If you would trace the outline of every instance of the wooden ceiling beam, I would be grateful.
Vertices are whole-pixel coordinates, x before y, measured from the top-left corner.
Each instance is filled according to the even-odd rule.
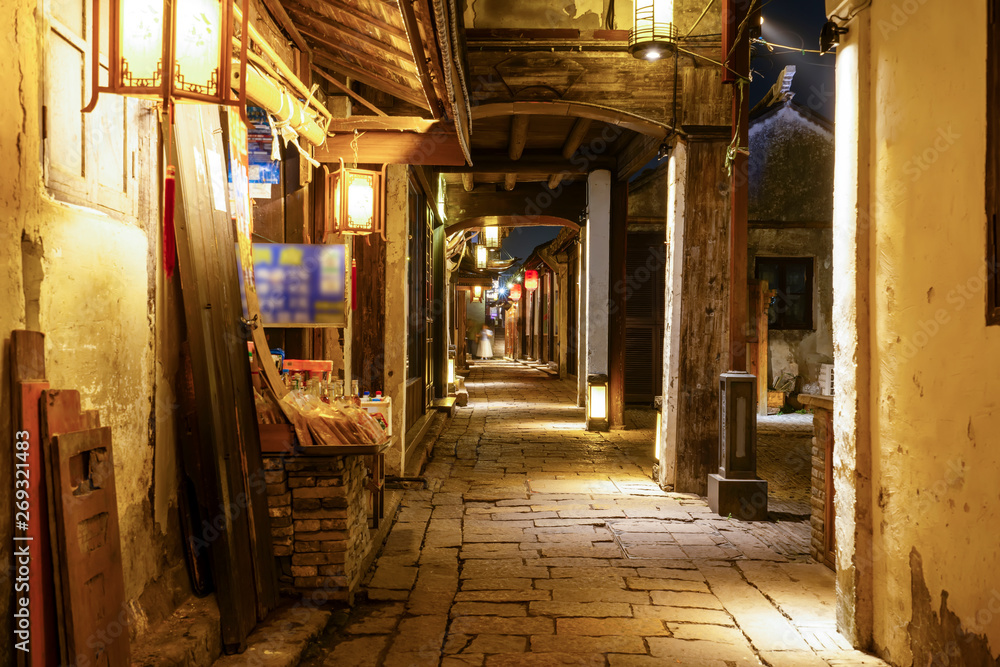
[[[424,134],[444,130],[450,126],[438,120],[433,120],[409,116],[353,116],[348,118],[335,118],[331,122],[327,131],[335,133],[342,133],[358,131],[364,132],[375,131],[388,131],[409,132]]]
[[[581,228],[578,222],[562,217],[547,215],[523,215],[501,216],[494,215],[488,216],[468,217],[445,228],[445,234],[450,235],[460,231],[488,226],[498,226],[502,228],[513,227],[548,226],[562,226],[578,232]]]
[[[285,7],[297,5],[308,9],[318,16],[325,16],[324,10],[330,10],[339,12],[357,19],[400,40],[406,40],[406,33],[402,27],[393,25],[379,18],[364,12],[354,6],[340,0],[284,0]],[[338,20],[327,16],[330,20]]]
[[[521,156],[524,150],[527,140],[529,116],[525,115],[514,115],[511,119],[511,124],[508,154],[511,160],[518,160]]]
[[[336,72],[411,103],[426,110],[427,101],[422,94],[412,88],[390,79],[385,78],[359,68],[350,64],[327,57],[314,52],[314,62],[321,67]]]
[[[512,191],[517,183],[517,174],[513,173],[506,173],[504,181],[504,189],[508,191]]]
[[[404,132],[389,130],[370,130],[359,136],[357,140],[357,161],[362,164],[395,164],[449,166],[464,164],[465,158],[456,133],[449,125],[448,130],[428,133]],[[354,161],[353,132],[327,137],[327,143],[315,149],[315,159],[323,163],[337,163],[341,158]]]
[[[452,173],[512,173],[516,174],[545,173],[585,174],[596,169],[613,169],[617,164],[616,158],[610,154],[572,161],[562,159],[558,156],[528,154],[517,160],[511,160],[507,157],[494,152],[486,153],[479,151],[473,166],[458,166],[441,170]]]
[[[474,173],[468,172],[461,175],[463,186],[466,192],[470,192],[474,189],[475,181]]]
[[[587,118],[662,139],[667,136],[668,130],[665,124],[632,113],[586,103],[561,100],[557,101],[521,101],[484,103],[473,107],[473,120],[513,115],[518,116],[526,115],[561,116]]]
[[[427,100],[432,116],[436,119],[442,117],[441,106],[431,78],[423,41],[420,32],[420,27],[417,21],[414,9],[414,0],[399,0],[399,6],[419,78],[420,83]]]
[[[578,220],[586,201],[586,183],[574,183],[564,184],[559,191],[549,190],[544,183],[523,183],[518,187],[516,195],[502,190],[496,191],[487,190],[468,193],[458,188],[449,188],[446,200],[446,219],[451,220],[461,220],[472,217],[488,216],[529,217],[543,215],[549,215],[572,221]]]
[[[335,40],[346,39],[378,51],[380,53],[394,57],[415,67],[412,54],[376,37],[360,32],[345,24],[333,23],[333,19],[309,10],[289,5],[289,10],[300,25],[300,32],[305,35],[317,37],[326,44],[338,46]],[[365,53],[366,58],[374,59],[375,55],[371,53]]]
[[[562,156],[568,160],[573,157],[592,126],[593,120],[588,118],[577,118],[562,148]],[[563,173],[556,173],[551,176],[548,182],[549,188],[556,188],[561,182],[563,178]]]
[[[385,117],[387,114],[376,106],[354,91],[348,86],[338,80],[323,69],[313,66],[313,71],[325,79],[333,85],[339,90],[347,95],[379,116]]]

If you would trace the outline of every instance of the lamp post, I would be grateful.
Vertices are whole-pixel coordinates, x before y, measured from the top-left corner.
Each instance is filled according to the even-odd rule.
[[[587,415],[586,430],[591,431],[608,431],[610,427],[609,420],[608,389],[608,376],[604,374],[593,374],[588,376],[587,408]]]

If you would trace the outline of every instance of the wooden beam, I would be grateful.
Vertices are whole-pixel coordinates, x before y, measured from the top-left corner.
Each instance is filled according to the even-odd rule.
[[[365,164],[396,164],[445,166],[464,164],[465,158],[455,132],[452,130],[448,132],[434,132],[422,134],[411,132],[387,131],[369,131],[358,137],[358,162]],[[329,137],[324,145],[316,148],[315,159],[324,163],[336,163],[341,158],[353,160],[354,152],[351,144],[354,139],[353,134],[342,134]]]
[[[551,175],[548,180],[547,184],[550,189],[555,189],[560,185],[562,181],[564,176],[560,173],[556,173]]]
[[[314,61],[317,65],[336,72],[411,103],[421,108],[426,108],[426,98],[412,88],[393,80],[382,77],[349,64],[323,56],[314,51]]]
[[[449,189],[446,207],[446,216],[448,220],[459,220],[471,217],[492,216],[520,217],[527,218],[543,215],[552,216],[572,221],[578,220],[586,202],[586,183],[571,183],[562,185],[558,191],[549,190],[544,184],[532,183],[523,183],[518,188],[516,195],[503,191],[476,191],[467,193],[457,188]]]
[[[380,54],[384,54],[397,58],[401,61],[413,65],[413,55],[409,52],[396,47],[390,42],[359,31],[347,25],[333,22],[334,20],[322,14],[293,6],[290,10],[302,25],[300,30],[303,34],[312,33],[317,34],[328,43],[338,45],[342,39],[352,40],[357,43],[376,50]],[[367,52],[367,57],[372,58],[373,54]]]
[[[652,160],[657,155],[661,143],[661,139],[643,135],[638,135],[633,138],[619,154],[619,165],[617,176],[618,180],[626,180],[636,173]]]
[[[545,173],[585,174],[594,169],[613,169],[617,164],[616,158],[610,155],[595,156],[591,159],[570,161],[548,154],[525,154],[518,160],[512,160],[500,153],[479,151],[474,165],[452,167],[441,170],[445,172],[456,173],[470,172],[477,173],[513,173],[518,174]]]
[[[285,6],[298,5],[309,9],[318,16],[323,16],[325,11],[333,10],[358,19],[368,25],[401,40],[406,40],[406,34],[403,28],[386,22],[375,16],[362,11],[356,7],[340,0],[295,0],[291,2],[285,0]],[[332,20],[339,21],[333,17],[328,17]]]
[[[446,228],[446,234],[450,235],[457,232],[487,226],[513,227],[548,226],[562,226],[579,233],[581,227],[577,222],[564,218],[546,215],[538,215],[536,216],[483,216],[467,218],[451,225]]]
[[[513,173],[509,173],[505,175],[504,185],[504,189],[508,191],[512,191],[517,183],[517,174]]]
[[[461,175],[462,179],[463,186],[466,192],[471,192],[474,188],[474,174],[470,172],[466,172]]]
[[[529,120],[529,116],[525,115],[514,115],[511,120],[511,126],[509,138],[509,143],[508,154],[511,160],[518,160],[521,156],[524,150],[526,144]]]
[[[311,29],[303,29],[302,34],[317,42],[327,50],[332,50],[336,54],[351,56],[357,59],[363,67],[381,68],[406,80],[417,80],[417,73],[406,69],[397,63],[414,65],[410,61],[401,59],[396,62],[385,60],[363,49],[352,45],[343,40],[326,37]]]
[[[353,116],[342,119],[338,118],[331,121],[328,132],[339,133],[352,133],[356,130],[364,132],[373,131],[386,131],[409,132],[423,134],[445,130],[451,127],[442,121],[406,116],[368,116]]]
[[[376,106],[354,91],[348,86],[338,80],[323,69],[313,66],[313,71],[325,79],[339,90],[367,108],[377,115],[384,117],[388,115]]]
[[[748,224],[751,229],[832,229],[832,221],[789,221],[767,220],[750,220]]]
[[[668,130],[667,126],[654,120],[636,114],[582,102],[560,101],[518,101],[485,103],[473,107],[473,120],[513,115],[530,115],[563,116],[587,118],[651,136],[662,138],[667,136]]]
[[[413,57],[416,64],[420,82],[429,106],[432,116],[436,119],[441,117],[441,105],[431,79],[423,42],[414,10],[413,0],[399,0],[399,6],[409,41]]]
[[[438,98],[442,102],[449,117],[456,118],[456,111],[449,98],[443,66],[441,51],[438,46],[436,38],[430,36],[436,35],[436,26],[430,0],[419,0],[417,18],[424,28],[424,33],[430,37],[425,41],[425,55],[430,66],[431,76]],[[465,116],[461,91],[459,89],[459,99],[457,103]],[[452,68],[453,64],[448,64],[448,68]]]
[[[298,49],[307,53],[311,54],[312,50],[306,42],[287,13],[279,0],[263,0],[263,3],[272,16],[291,38]]]
[[[571,158],[576,152],[592,126],[593,120],[589,118],[577,118],[563,146],[562,155],[567,160]]]

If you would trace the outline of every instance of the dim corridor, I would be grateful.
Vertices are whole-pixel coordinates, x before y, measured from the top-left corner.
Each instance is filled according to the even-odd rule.
[[[652,431],[649,411],[627,412],[628,430],[593,434],[584,430],[584,410],[575,405],[575,384],[511,361],[475,365],[467,381],[471,399],[441,433],[424,473],[428,488],[406,491],[397,520],[367,581],[367,593],[305,653],[304,666],[477,666],[586,665],[620,667],[673,664],[693,667],[883,665],[881,661],[855,651],[835,629],[834,573],[808,559],[808,522],[740,523],[712,514],[701,497],[662,491],[651,479]]]

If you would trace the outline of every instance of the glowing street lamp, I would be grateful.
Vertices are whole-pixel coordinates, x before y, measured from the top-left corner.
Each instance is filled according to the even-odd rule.
[[[654,61],[673,52],[677,47],[679,33],[673,22],[673,0],[636,0],[634,7],[634,26],[629,33],[629,52],[636,58]]]
[[[476,247],[476,269],[487,269],[489,252],[488,248],[482,244],[478,244]]]
[[[483,288],[479,285],[474,285],[473,288],[473,292],[472,301],[477,302],[482,302]]]
[[[588,376],[587,415],[586,430],[591,431],[609,431],[608,376],[604,374],[593,374]]]

